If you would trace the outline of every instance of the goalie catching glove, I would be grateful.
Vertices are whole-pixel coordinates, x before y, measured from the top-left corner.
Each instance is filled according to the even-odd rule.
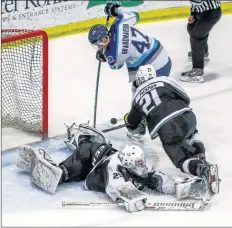
[[[146,133],[146,126],[147,124],[145,119],[144,119],[140,122],[136,128],[131,125],[128,121],[128,113],[124,115],[124,119],[125,125],[128,131],[132,133],[133,134],[145,135]]]
[[[83,142],[87,140],[87,141],[103,143],[108,144],[110,145],[110,141],[106,139],[104,134],[96,129],[92,127],[91,127],[87,124],[81,124],[78,126],[74,123],[69,127],[67,127],[67,138],[68,138],[65,142],[70,148],[74,150]]]

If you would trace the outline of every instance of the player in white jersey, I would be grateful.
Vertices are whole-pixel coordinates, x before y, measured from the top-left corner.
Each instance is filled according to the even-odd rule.
[[[160,41],[153,37],[147,35],[142,32],[133,26],[139,21],[139,14],[135,12],[124,12],[118,4],[108,3],[105,8],[105,13],[109,16],[116,17],[115,21],[111,26],[109,31],[104,25],[99,24],[95,25],[91,28],[89,32],[88,37],[90,43],[98,48],[97,55],[96,54],[97,59],[103,62],[108,62],[109,66],[113,69],[120,69],[125,63],[128,69],[129,77],[129,82],[134,82],[136,78],[136,73],[138,69],[141,65],[151,64],[155,68],[157,76],[169,76],[171,69],[171,60]]]
[[[80,125],[77,127],[72,127],[68,128],[68,140],[66,143],[75,150],[70,156],[57,165],[43,149],[34,149],[31,147],[25,146],[20,149],[16,164],[20,168],[29,172],[32,176],[32,181],[45,190],[51,193],[55,193],[58,185],[65,182],[85,180],[85,188],[89,190],[104,192],[115,202],[124,202],[126,209],[130,212],[143,210],[147,199],[147,195],[141,191],[145,186],[152,190],[167,194],[176,194],[178,199],[189,198],[200,199],[206,194],[207,190],[206,184],[199,178],[191,178],[183,180],[178,183],[172,177],[168,176],[161,172],[155,171],[154,168],[148,165],[143,150],[135,145],[126,145],[122,150],[118,150],[112,147],[102,134],[95,129],[85,125]]]

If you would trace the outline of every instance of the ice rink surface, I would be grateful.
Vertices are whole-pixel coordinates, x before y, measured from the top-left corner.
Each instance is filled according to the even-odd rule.
[[[232,226],[231,214],[232,190],[232,139],[232,109],[231,105],[232,93],[232,66],[231,37],[228,32],[231,28],[232,16],[223,16],[210,35],[209,42],[210,61],[205,68],[205,83],[197,84],[180,83],[188,93],[192,99],[191,105],[198,119],[198,129],[205,144],[208,160],[218,164],[221,178],[220,194],[213,198],[210,208],[203,212],[160,212],[144,211],[132,214],[125,212],[123,208],[65,208],[61,208],[61,201],[110,201],[106,194],[87,191],[83,189],[83,182],[77,183],[68,183],[58,187],[56,194],[52,195],[46,193],[31,183],[30,176],[16,167],[15,162],[17,155],[17,149],[11,150],[2,154],[2,226],[9,226],[135,226]],[[95,51],[88,45],[87,34],[83,34],[50,41],[50,52],[49,105],[50,109],[49,116],[49,137],[65,134],[65,128],[63,123],[71,124],[73,122],[81,123],[93,119],[94,90],[98,63],[95,59]],[[102,64],[100,84],[98,112],[98,123],[103,123],[109,121],[111,117],[122,117],[130,108],[131,93],[126,68],[116,71],[111,70],[106,64]],[[143,31],[154,36],[162,42],[173,60],[172,77],[178,80],[181,71],[191,69],[191,63],[187,59],[187,53],[189,49],[189,39],[186,29],[186,20],[178,20],[174,21],[137,25]],[[158,139],[151,141],[147,134],[143,146],[149,159],[157,168],[170,175],[182,176],[184,175],[173,166],[164,152]],[[33,145],[37,147],[41,146],[47,149],[54,160],[58,162],[67,157],[72,152],[65,147],[62,137],[58,137]],[[34,141],[39,141],[39,137],[32,136],[28,137],[27,133],[19,134],[10,129],[3,129],[3,145],[5,149]],[[128,141],[125,135],[126,130],[122,129],[108,134],[114,146],[120,150]],[[176,199],[171,196],[163,196],[146,190],[150,199],[163,201]]]

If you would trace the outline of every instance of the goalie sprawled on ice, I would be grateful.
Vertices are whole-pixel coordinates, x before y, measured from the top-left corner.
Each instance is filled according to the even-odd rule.
[[[202,197],[207,191],[207,186],[203,180],[199,178],[190,178],[178,184],[173,178],[155,170],[146,163],[144,152],[141,148],[135,145],[126,145],[122,150],[118,150],[113,147],[101,133],[87,125],[80,125],[77,127],[74,123],[68,130],[68,139],[67,144],[74,149],[73,154],[59,164],[56,164],[42,148],[36,149],[26,146],[20,148],[16,164],[20,168],[29,172],[32,176],[32,181],[39,186],[49,192],[55,193],[57,186],[65,182],[85,180],[85,187],[90,190],[103,192],[107,193],[114,202],[124,202],[127,211],[133,212],[143,210],[147,199],[147,195],[141,191],[145,186],[152,190],[168,194],[174,194],[180,199],[188,197],[198,199]]]

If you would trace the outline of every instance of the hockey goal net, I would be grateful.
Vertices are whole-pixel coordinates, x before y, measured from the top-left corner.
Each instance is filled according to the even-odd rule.
[[[48,37],[45,31],[20,30],[12,29],[4,29],[0,31],[2,35],[1,56],[1,76],[2,98],[1,96],[2,106],[2,111],[1,115],[2,119],[2,128],[8,127],[15,128],[25,131],[32,132],[40,132],[44,140],[48,137]]]

